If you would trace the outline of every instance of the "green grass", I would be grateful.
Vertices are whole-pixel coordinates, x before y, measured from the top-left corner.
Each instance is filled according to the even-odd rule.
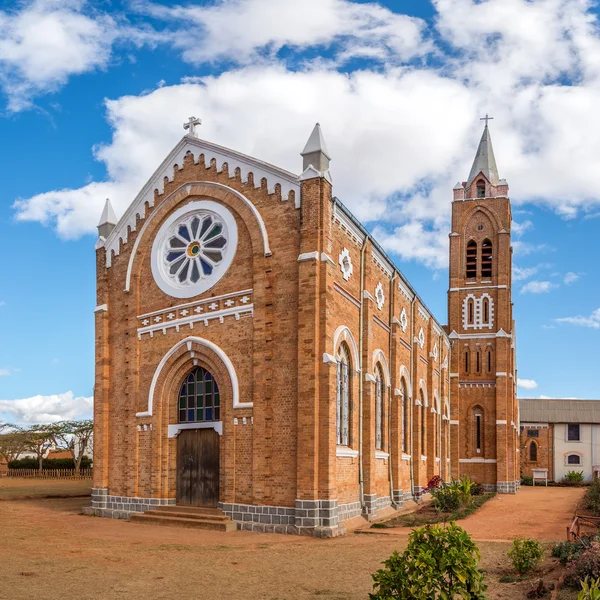
[[[479,496],[474,496],[470,506],[460,508],[450,513],[440,512],[436,512],[434,508],[428,507],[419,511],[397,517],[383,523],[379,523],[372,526],[381,528],[398,527],[412,527],[443,522],[457,521],[466,518],[475,512],[484,504],[496,495],[496,493],[489,493]]]

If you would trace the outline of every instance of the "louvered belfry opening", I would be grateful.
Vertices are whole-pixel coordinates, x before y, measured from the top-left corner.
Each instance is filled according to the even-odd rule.
[[[492,243],[487,239],[482,242],[482,258],[481,273],[481,277],[485,279],[492,277]]]
[[[475,241],[472,240],[468,242],[466,252],[466,278],[476,278],[477,272],[477,245]]]

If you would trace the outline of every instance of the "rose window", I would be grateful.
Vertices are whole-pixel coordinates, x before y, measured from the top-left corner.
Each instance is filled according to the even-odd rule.
[[[157,233],[152,250],[152,271],[155,281],[162,291],[175,298],[191,298],[201,294],[215,285],[227,271],[232,262],[236,251],[238,235],[235,219],[226,207],[209,199],[190,202],[169,215]]]
[[[227,243],[225,226],[217,216],[209,214],[203,215],[194,215],[194,216],[179,224],[168,240],[165,251],[165,259],[168,275],[180,284],[196,283],[202,278],[212,275],[213,271],[222,262]]]

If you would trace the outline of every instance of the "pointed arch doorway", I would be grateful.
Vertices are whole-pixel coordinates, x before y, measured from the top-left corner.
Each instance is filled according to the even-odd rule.
[[[181,429],[177,437],[177,488],[176,497],[178,505],[216,507],[219,500],[220,446],[220,436],[214,425],[220,422],[221,402],[219,387],[211,372],[204,368],[196,366],[186,377],[180,388],[178,400],[178,419]]]

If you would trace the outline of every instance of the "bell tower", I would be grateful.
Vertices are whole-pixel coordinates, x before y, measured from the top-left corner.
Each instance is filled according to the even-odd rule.
[[[453,476],[467,475],[487,488],[503,493],[515,493],[519,486],[518,427],[518,410],[516,398],[515,333],[512,311],[511,280],[512,271],[511,210],[507,181],[499,178],[486,114],[484,131],[467,181],[456,185],[453,191],[448,303],[449,327],[452,349],[450,377],[452,398],[451,436]]]

